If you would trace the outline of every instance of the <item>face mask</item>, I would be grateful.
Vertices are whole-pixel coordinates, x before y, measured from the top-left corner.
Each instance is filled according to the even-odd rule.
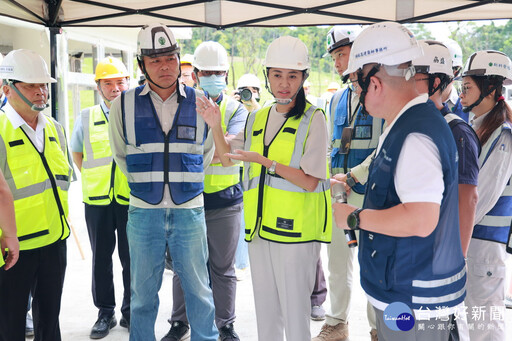
[[[208,93],[211,97],[215,97],[219,96],[222,91],[226,88],[226,81],[225,76],[222,76],[212,75],[208,77],[199,77],[200,83],[200,87],[204,90],[208,92]]]

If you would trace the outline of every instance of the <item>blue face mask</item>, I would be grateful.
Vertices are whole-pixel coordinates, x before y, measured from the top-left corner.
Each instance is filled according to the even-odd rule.
[[[222,91],[226,88],[226,76],[210,75],[212,76],[206,77],[199,77],[200,85],[200,87],[204,90],[208,92],[208,93],[211,97],[215,97],[219,96]]]

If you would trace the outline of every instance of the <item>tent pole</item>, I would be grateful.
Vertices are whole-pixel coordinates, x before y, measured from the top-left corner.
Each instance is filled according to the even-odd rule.
[[[57,61],[58,57],[57,55],[58,51],[57,46],[57,34],[60,34],[60,27],[49,27],[50,35],[50,71],[51,77],[57,79],[56,68]],[[51,111],[52,117],[56,120],[58,120],[58,104],[57,83],[51,83],[51,92],[52,104]]]

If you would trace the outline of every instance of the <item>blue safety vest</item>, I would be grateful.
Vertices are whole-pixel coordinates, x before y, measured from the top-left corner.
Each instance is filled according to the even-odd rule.
[[[395,237],[361,230],[359,256],[362,286],[371,299],[387,304],[394,302],[403,302],[413,309],[427,309],[434,310],[438,307],[452,307],[464,301],[466,279],[465,264],[462,252],[459,231],[458,200],[458,182],[457,153],[455,143],[447,124],[433,103],[429,102],[415,105],[398,118],[385,140],[378,154],[370,166],[368,184],[363,208],[383,210],[401,204],[395,188],[394,176],[399,155],[406,137],[411,133],[420,133],[429,136],[439,148],[443,174],[444,188],[438,224],[432,233],[426,237]]]
[[[207,127],[205,123],[198,124],[198,116],[195,105],[196,99],[196,90],[185,86],[186,98],[181,98],[171,130],[166,135],[163,131],[149,94],[140,96],[143,86],[126,91],[121,95],[124,132],[126,143],[126,160],[128,172],[127,176],[132,195],[150,204],[156,205],[162,201],[165,185],[169,186],[172,200],[176,204],[182,204],[200,195],[203,191],[203,156],[204,144],[207,134]]]
[[[508,238],[512,216],[512,178],[508,180],[508,181],[500,197],[494,206],[482,219],[474,228],[472,237],[474,238],[498,242],[501,243],[506,243]],[[485,166],[489,156],[494,152],[499,152],[500,147],[497,143],[502,134],[512,134],[511,126],[509,123],[505,123],[497,129],[482,148],[484,152],[482,156],[484,157],[481,168]]]
[[[336,92],[333,97],[330,104],[332,137],[331,142],[331,170],[332,174],[347,173],[352,168],[363,162],[373,151],[377,147],[379,138],[382,132],[382,120],[374,118],[372,116],[363,114],[360,108],[350,108],[352,112],[349,113],[353,91],[349,88]],[[341,154],[339,153],[343,128],[353,126],[353,133],[350,148],[348,154]],[[358,183],[351,189],[358,194],[364,194],[365,190],[365,186]],[[355,110],[357,110],[356,117],[351,121],[350,117]]]

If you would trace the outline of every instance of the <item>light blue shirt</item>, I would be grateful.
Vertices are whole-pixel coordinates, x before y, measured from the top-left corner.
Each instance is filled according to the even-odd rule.
[[[71,137],[70,142],[72,152],[76,152],[83,153],[83,143],[84,139],[83,132],[83,126],[82,122],[81,113],[76,117],[73,130]],[[100,105],[108,121],[109,115],[110,110],[102,100]]]

